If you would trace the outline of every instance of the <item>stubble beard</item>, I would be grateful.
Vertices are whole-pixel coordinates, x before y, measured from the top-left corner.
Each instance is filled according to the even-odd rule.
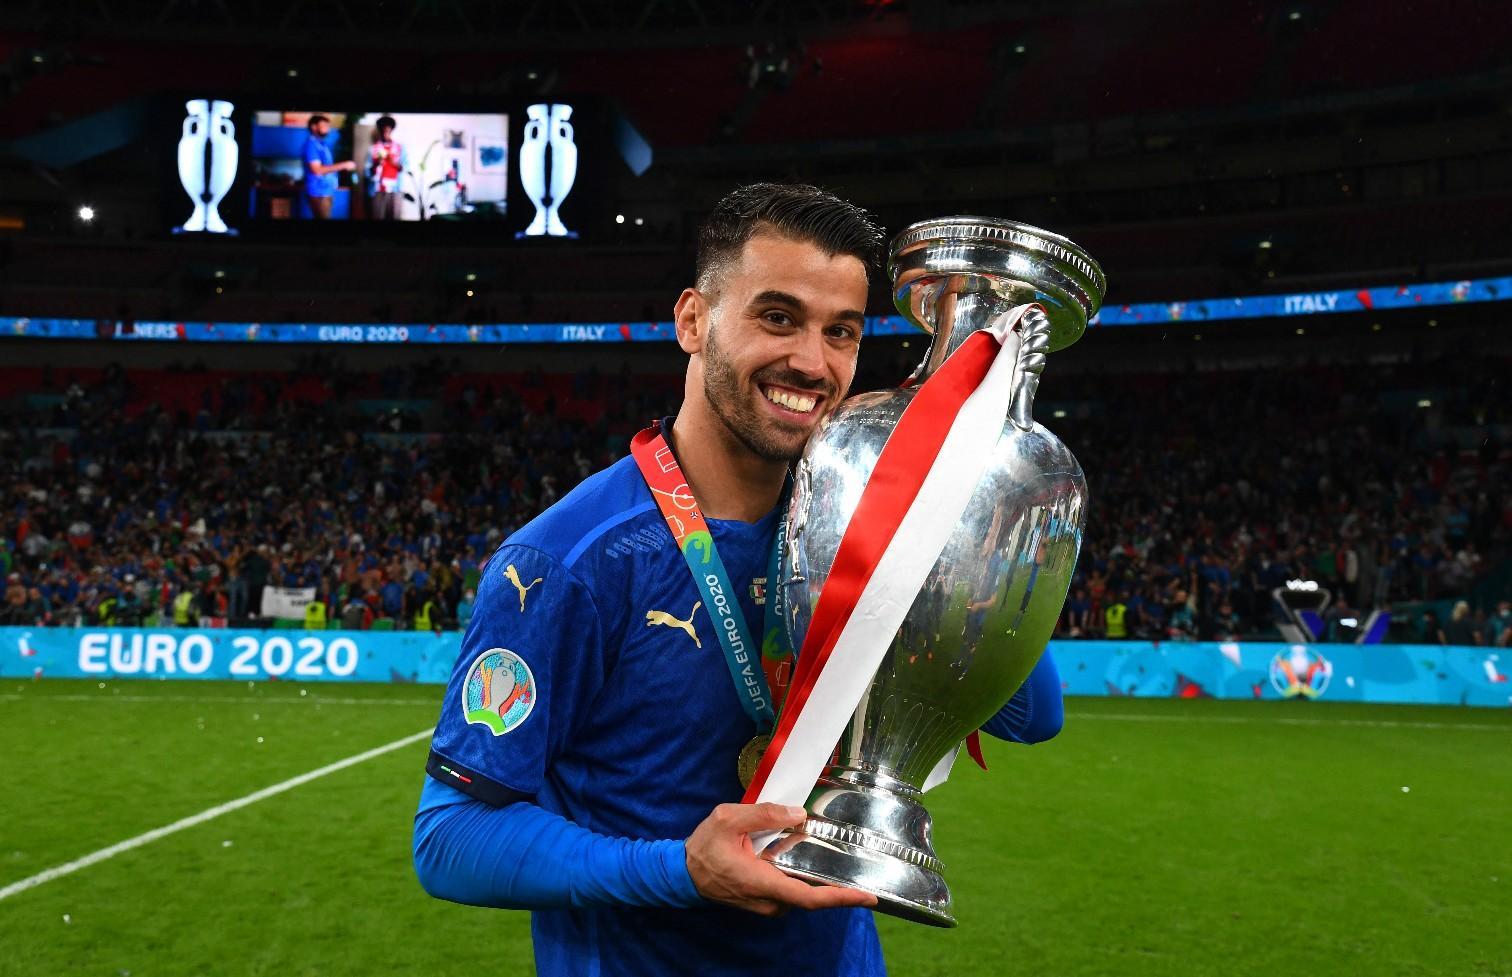
[[[800,458],[807,441],[807,434],[797,429],[787,438],[770,429],[777,424],[757,415],[753,405],[746,404],[746,396],[731,364],[714,338],[715,330],[711,330],[703,351],[704,392],[706,399],[727,430],[742,444],[756,456],[768,461],[789,463]]]

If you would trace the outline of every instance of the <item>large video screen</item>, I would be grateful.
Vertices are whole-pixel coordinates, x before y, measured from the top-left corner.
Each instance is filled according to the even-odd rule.
[[[277,241],[387,237],[395,242],[452,241],[482,244],[586,240],[615,231],[618,189],[627,175],[641,175],[652,163],[652,148],[614,106],[595,98],[474,98],[458,102],[385,104],[375,96],[310,95],[282,108],[268,108],[272,95],[202,91],[159,98],[152,151],[160,155],[165,227],[177,235],[213,235]]]
[[[507,217],[510,163],[509,116],[503,113],[349,112],[313,109],[253,111],[248,216],[257,221],[499,221]]]

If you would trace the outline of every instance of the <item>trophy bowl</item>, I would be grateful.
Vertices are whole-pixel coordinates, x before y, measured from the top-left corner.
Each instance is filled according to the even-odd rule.
[[[921,384],[974,333],[1021,305],[1032,304],[1019,323],[1018,377],[1001,435],[967,507],[895,636],[827,767],[806,803],[808,819],[767,846],[762,856],[793,877],[860,888],[878,896],[878,911],[937,926],[954,926],[950,892],[932,842],[933,822],[920,797],[934,770],[947,764],[963,739],[999,711],[1028,676],[1046,646],[1066,597],[1080,547],[1087,497],[1082,469],[1066,445],[1032,418],[1033,401],[1047,353],[1075,342],[1098,307],[1106,286],[1101,270],[1080,248],[1064,238],[1019,223],[976,217],[953,217],[914,224],[893,239],[888,262],[896,306],[933,338],[912,386],[856,396],[838,407],[811,439],[797,468],[779,574],[790,638],[800,648],[843,535],[884,445]]]

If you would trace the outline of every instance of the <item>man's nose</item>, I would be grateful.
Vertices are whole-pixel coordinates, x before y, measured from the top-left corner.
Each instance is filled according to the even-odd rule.
[[[824,337],[818,329],[803,329],[794,334],[792,346],[788,354],[788,365],[792,369],[814,379],[824,379],[826,370]]]

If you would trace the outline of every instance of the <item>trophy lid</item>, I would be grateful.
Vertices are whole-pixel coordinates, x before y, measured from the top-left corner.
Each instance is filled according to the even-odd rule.
[[[1107,287],[1103,271],[1086,251],[1065,237],[1017,221],[974,216],[953,216],[915,223],[894,237],[889,251],[888,272],[894,283],[894,303],[902,314],[930,334],[936,331],[929,305],[939,290],[917,287],[950,279],[969,284],[972,291],[989,290],[1014,303],[1038,302],[1047,310],[1051,323],[1051,350],[1057,350],[1075,343],[1099,308]]]

